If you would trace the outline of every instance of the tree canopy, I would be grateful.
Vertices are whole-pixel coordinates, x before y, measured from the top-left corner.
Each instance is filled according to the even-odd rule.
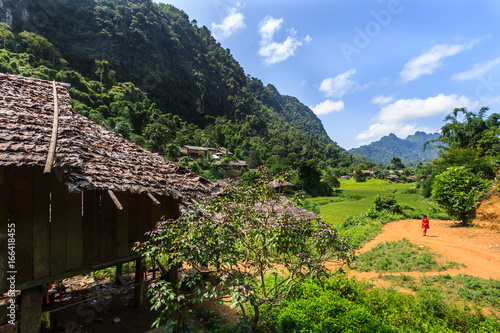
[[[247,160],[253,168],[265,163],[276,172],[283,170],[298,170],[300,160],[316,159],[320,173],[349,159],[349,154],[329,138],[320,121],[309,108],[293,97],[281,95],[273,85],[266,86],[258,79],[247,75],[228,49],[224,49],[213,37],[207,27],[200,27],[183,12],[172,6],[146,0],[120,1],[68,0],[55,4],[39,0],[28,0],[15,7],[12,2],[5,2],[0,11],[10,10],[13,22],[12,27],[0,26],[5,46],[0,57],[0,71],[71,83],[72,104],[79,112],[102,125],[147,148],[166,156],[171,153],[172,146],[192,145],[196,146],[225,147],[234,154],[234,158]],[[202,175],[213,179],[217,176],[207,168],[201,168]]]
[[[260,308],[265,306],[269,309],[280,305],[281,301],[289,296],[295,286],[310,278],[321,279],[332,273],[325,267],[326,260],[337,260],[342,264],[349,263],[353,254],[345,242],[328,223],[315,221],[282,211],[282,197],[273,189],[272,182],[284,183],[287,173],[275,178],[271,177],[266,168],[259,168],[256,181],[249,185],[242,181],[231,181],[217,197],[212,197],[185,210],[179,219],[159,222],[154,230],[149,233],[150,241],[138,245],[136,250],[147,258],[167,257],[171,269],[180,265],[187,265],[192,268],[184,273],[176,286],[166,281],[161,281],[150,286],[149,291],[153,308],[162,309],[157,322],[167,321],[167,329],[174,324],[167,319],[185,302],[201,302],[205,298],[230,298],[232,305],[239,308],[244,318],[243,323],[248,323],[250,332],[255,332],[260,318]],[[181,284],[190,287],[189,295],[181,291]]]
[[[440,147],[439,158],[433,162],[432,174],[424,183],[423,193],[429,195],[447,211],[451,217],[458,219],[467,224],[473,219],[475,207],[482,195],[496,175],[499,165],[498,155],[491,155],[500,149],[498,133],[499,115],[494,113],[484,120],[488,107],[483,107],[476,113],[468,111],[464,108],[458,108],[445,118],[446,123],[443,127],[441,136],[437,139],[425,143],[439,142],[447,144]],[[458,117],[459,113],[463,115],[462,121]]]
[[[496,113],[491,114],[487,119],[484,119],[489,107],[482,107],[479,112],[475,113],[464,108],[455,108],[453,112],[445,117],[446,124],[442,127],[440,137],[426,142],[424,148],[429,144],[435,142],[440,142],[447,145],[433,146],[444,150],[458,148],[472,148],[476,149],[480,147],[480,153],[483,155],[491,155],[490,150],[498,149],[499,144],[498,131],[500,124],[500,115]],[[462,114],[463,120],[460,120],[459,115]]]
[[[445,171],[436,176],[432,189],[432,198],[445,209],[451,217],[458,219],[467,225],[471,222],[474,216],[475,207],[484,190],[488,187],[489,182],[477,175],[470,169],[464,166],[450,167]]]

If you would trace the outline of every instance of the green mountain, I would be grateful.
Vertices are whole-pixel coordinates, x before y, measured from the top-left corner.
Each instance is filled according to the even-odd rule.
[[[252,168],[265,163],[275,171],[297,168],[301,160],[316,160],[318,168],[334,167],[348,159],[348,153],[329,138],[320,121],[313,112],[294,97],[281,95],[273,85],[264,86],[260,80],[247,75],[228,49],[224,49],[212,36],[206,26],[200,27],[183,12],[170,5],[155,3],[150,0],[71,0],[57,1],[35,0],[2,0],[0,4],[0,20],[6,24],[0,24],[0,35],[3,39],[4,48],[0,50],[0,71],[70,83],[73,107],[84,115],[149,149],[171,157],[177,146],[186,145],[226,147],[238,158],[247,160]],[[208,162],[200,166],[206,171],[210,166]]]
[[[417,131],[414,135],[410,135],[405,139],[398,138],[394,133],[383,137],[378,141],[356,148],[349,150],[349,153],[354,154],[362,155],[366,157],[366,159],[376,163],[386,165],[390,163],[392,158],[396,157],[400,158],[405,165],[412,166],[416,165],[419,161],[424,162],[429,162],[438,156],[438,149],[429,150],[428,147],[424,153],[423,148],[424,143],[432,139],[436,139],[441,135],[438,133],[428,134],[424,132]]]

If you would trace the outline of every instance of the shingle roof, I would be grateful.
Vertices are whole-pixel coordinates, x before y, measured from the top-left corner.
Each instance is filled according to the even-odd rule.
[[[204,178],[197,175],[184,166],[166,160],[157,154],[152,153],[125,139],[121,135],[106,129],[74,111],[70,105],[69,84],[56,83],[59,109],[59,121],[57,147],[53,167],[64,169],[66,176],[65,180],[70,190],[93,189],[109,190],[121,192],[148,193],[184,198],[205,196],[212,191],[214,184]],[[52,129],[54,107],[52,82],[0,73],[0,166],[14,165],[43,167],[46,161]]]
[[[287,198],[283,196],[280,196],[278,201],[272,206],[272,208],[262,203],[257,203],[256,206],[257,210],[267,211],[271,209],[278,214],[284,214],[297,217],[301,217],[310,220],[318,220],[322,217],[295,205],[289,202]]]

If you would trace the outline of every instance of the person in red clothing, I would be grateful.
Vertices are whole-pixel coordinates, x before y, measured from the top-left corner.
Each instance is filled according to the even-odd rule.
[[[426,236],[427,229],[429,229],[430,228],[429,223],[429,221],[426,215],[424,213],[423,215],[422,222],[423,236]]]

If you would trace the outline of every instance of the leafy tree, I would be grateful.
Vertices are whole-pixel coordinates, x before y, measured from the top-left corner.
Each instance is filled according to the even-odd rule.
[[[250,170],[246,172],[239,178],[244,181],[245,181],[245,183],[249,185],[254,183],[259,179],[259,175],[260,173],[256,170]]]
[[[445,171],[437,175],[432,186],[432,198],[447,211],[449,215],[461,221],[467,226],[472,220],[474,215],[475,207],[479,199],[489,184],[489,182],[481,178],[469,168],[462,166],[450,167]]]
[[[489,156],[496,157],[500,156],[500,127],[494,126],[489,128],[483,132],[481,138],[477,139],[476,147],[478,151],[481,156]]]
[[[433,177],[445,171],[452,166],[465,166],[475,174],[488,179],[493,179],[495,176],[495,167],[491,160],[480,156],[479,152],[475,149],[469,148],[451,148],[440,154],[441,158],[434,161],[433,166],[433,171],[432,173]]]
[[[3,41],[3,48],[6,49],[8,44],[11,44],[14,40],[15,39],[14,35],[11,30],[10,26],[3,22],[0,22],[0,37]]]
[[[176,145],[172,143],[170,143],[166,145],[165,150],[165,155],[167,158],[168,159],[172,161],[175,161],[177,154],[178,156],[179,151],[179,147]]]
[[[52,60],[56,58],[60,58],[61,56],[60,52],[55,48],[53,44],[49,42],[46,38],[38,35],[32,32],[24,31],[18,34],[20,38],[21,36],[22,41],[26,46],[27,52],[31,53],[34,55],[38,55],[43,58],[47,57]]]
[[[486,112],[490,109],[487,107],[482,107],[478,113],[476,113],[469,111],[465,108],[455,108],[452,114],[446,116],[445,120],[446,124],[441,128],[441,136],[436,139],[428,141],[424,144],[424,151],[428,144],[435,142],[440,142],[447,145],[435,146],[445,150],[452,148],[477,148],[481,139],[486,131],[493,128],[498,128],[500,125],[500,115],[496,113],[491,114],[486,120],[484,119]],[[483,141],[483,149],[484,151],[488,151],[491,147],[484,145],[487,142]],[[498,140],[494,140],[490,142],[493,145],[498,145]],[[458,117],[460,112],[463,116],[463,122]]]
[[[440,142],[446,145],[434,146],[440,148],[439,159],[434,160],[432,172],[431,176],[423,182],[423,188],[422,193],[426,196],[430,196],[436,176],[446,171],[449,167],[463,166],[467,167],[473,174],[484,179],[494,179],[497,166],[494,164],[498,162],[496,152],[500,151],[498,133],[498,128],[500,124],[500,115],[495,113],[484,119],[488,108],[484,107],[477,113],[471,112],[464,108],[456,108],[452,114],[446,116],[445,120],[447,123],[441,128],[441,137],[429,141],[424,144],[424,150],[429,143]],[[464,120],[458,119],[461,113]]]
[[[361,168],[356,168],[356,170],[354,172],[353,177],[356,181],[357,182],[362,182],[366,180],[365,177],[364,173],[363,173]]]
[[[391,160],[391,167],[396,170],[403,169],[405,168],[405,166],[402,162],[400,158],[396,157],[393,157]]]
[[[333,173],[331,169],[328,169],[323,178],[323,179],[331,188],[338,189],[340,186],[340,182],[336,176]]]
[[[260,80],[245,75],[244,71],[228,50],[215,41],[207,27],[199,27],[191,21],[185,13],[172,6],[146,0],[125,2],[120,0],[100,1],[59,1],[56,7],[50,6],[50,16],[40,25],[33,15],[23,17],[22,12],[41,13],[48,11],[45,1],[24,1],[18,6],[12,1],[4,1],[4,10],[10,9],[13,17],[12,33],[29,54],[1,50],[9,55],[0,57],[0,69],[18,74],[71,83],[72,104],[84,115],[112,129],[119,130],[137,143],[163,154],[168,144],[226,147],[240,159],[246,160],[252,168],[265,164],[278,172],[285,169],[299,169],[298,161],[314,159],[320,173],[328,167],[349,166],[351,156],[328,137],[320,121],[309,108],[293,97],[282,95],[271,85],[264,86]],[[319,191],[323,193],[328,185],[320,183]],[[207,172],[208,163],[201,163],[202,170]]]
[[[446,171],[449,167],[458,166],[464,166],[471,170],[471,172],[485,179],[493,179],[496,173],[495,171],[497,167],[495,164],[495,159],[491,158],[481,157],[478,151],[472,148],[450,148],[440,153],[441,158],[434,160],[432,167],[421,168],[417,173],[420,178],[430,174],[430,176],[421,183],[422,187],[422,194],[426,197],[431,197],[432,185],[436,176]]]
[[[103,87],[103,88],[110,89],[113,85],[115,82],[114,78],[116,74],[116,72],[115,71],[110,69],[110,65],[108,61],[102,60],[104,61],[95,60],[95,64],[96,68],[95,74],[99,77],[99,81]]]
[[[163,152],[164,148],[164,145],[168,142],[172,135],[171,131],[167,126],[160,123],[154,123],[148,126],[147,126],[144,132],[144,135],[147,140],[149,149],[155,152]]]
[[[320,279],[330,274],[325,265],[326,260],[337,259],[343,264],[349,263],[352,253],[343,240],[329,224],[319,221],[314,223],[306,219],[281,213],[275,208],[281,205],[280,197],[270,185],[273,180],[265,168],[259,168],[260,176],[256,183],[248,186],[241,182],[230,182],[218,197],[205,199],[199,204],[188,208],[179,219],[159,222],[154,230],[150,232],[150,241],[139,245],[136,249],[145,257],[167,256],[170,269],[185,264],[192,268],[181,276],[179,283],[175,286],[165,281],[154,283],[148,289],[154,309],[161,310],[156,325],[167,319],[167,330],[174,324],[169,319],[182,304],[202,302],[206,298],[230,298],[233,307],[238,306],[251,332],[256,332],[262,307],[269,309],[280,305],[281,301],[289,296],[294,287],[308,278]],[[185,293],[180,291],[181,285],[189,287],[190,291]],[[283,175],[274,181],[284,180]]]
[[[187,166],[189,165],[189,161],[190,161],[188,156],[183,156],[183,157],[179,159],[178,163],[182,165]]]
[[[383,197],[380,197],[378,194],[374,199],[374,204],[372,207],[373,210],[377,212],[384,212],[398,214],[402,214],[403,212],[403,207],[398,203],[393,194],[390,194]]]
[[[319,196],[325,196],[332,195],[332,190],[327,183],[321,181],[321,174],[317,167],[317,161],[312,159],[307,161],[299,161],[298,174],[299,179],[298,186],[309,194],[314,197]]]

